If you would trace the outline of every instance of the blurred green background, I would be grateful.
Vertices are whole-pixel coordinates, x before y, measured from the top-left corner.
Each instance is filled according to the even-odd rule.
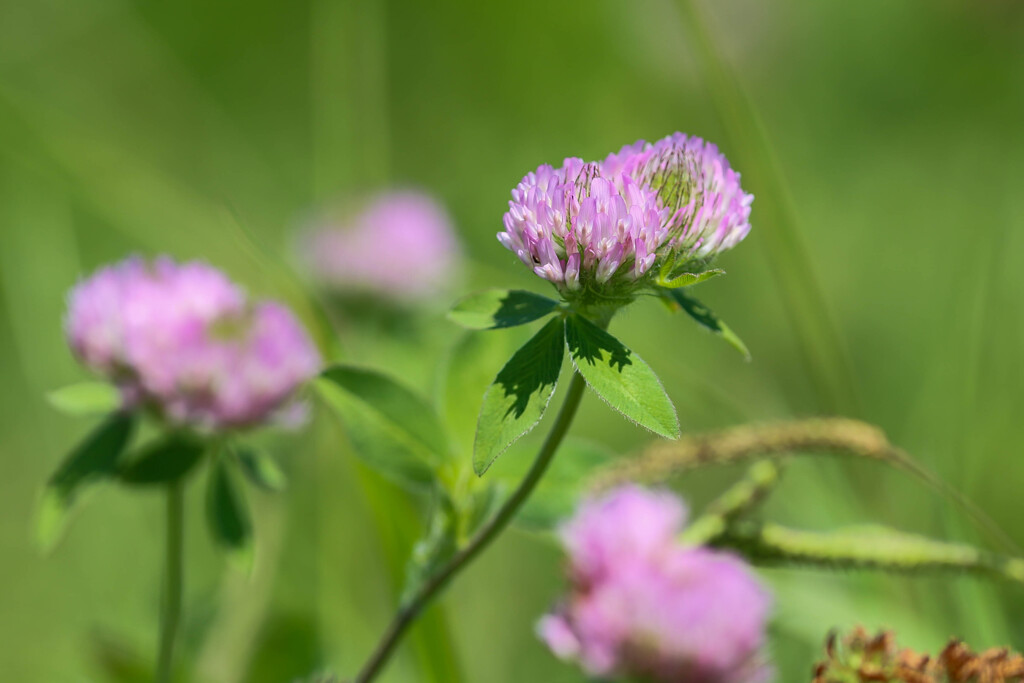
[[[425,187],[446,201],[469,251],[465,287],[545,287],[493,240],[511,188],[529,169],[573,155],[597,159],[625,143],[682,130],[719,142],[756,196],[751,237],[721,261],[730,275],[701,287],[700,295],[744,338],[755,357],[751,363],[684,320],[642,301],[614,322],[613,330],[661,374],[687,432],[794,415],[842,414],[866,419],[980,504],[1022,545],[1021,501],[1024,387],[1024,6],[1017,0],[874,0],[859,3],[744,0],[707,1],[699,16],[676,0],[444,2],[37,0],[0,2],[0,559],[0,680],[26,682],[105,680],[104,669],[145,665],[155,643],[163,504],[155,494],[103,490],[82,509],[62,546],[45,559],[30,544],[30,520],[39,486],[90,423],[57,415],[43,393],[83,377],[64,345],[61,328],[65,292],[84,274],[129,252],[208,258],[260,293],[302,301],[282,267],[297,220],[340,195],[396,184]],[[283,681],[320,665],[350,675],[369,650],[395,601],[386,567],[399,565],[415,517],[412,505],[355,464],[333,419],[319,414],[308,433],[271,440],[293,477],[290,495],[254,498],[259,551],[252,579],[225,564],[202,531],[199,486],[191,489],[186,652],[201,681]],[[830,626],[893,626],[907,645],[935,650],[952,634],[979,646],[1024,644],[1024,589],[959,577],[900,577],[771,570],[777,601],[771,644],[782,682],[803,682]],[[560,592],[560,556],[548,542],[513,531],[463,576],[383,681],[581,681],[574,669],[556,662],[533,636],[532,624]],[[793,465],[768,511],[775,519],[810,528],[869,520],[937,536],[979,541],[950,505],[915,482],[875,465],[806,461]],[[383,341],[356,332],[345,346],[350,359],[387,368],[434,392],[438,364],[458,333],[439,317],[448,301],[437,301],[416,337]],[[649,438],[589,396],[573,432],[626,452]],[[678,482],[698,504],[736,474],[721,470]]]

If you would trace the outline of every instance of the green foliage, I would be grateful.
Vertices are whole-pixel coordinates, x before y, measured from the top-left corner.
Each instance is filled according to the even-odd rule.
[[[441,377],[439,400],[444,421],[459,455],[465,454],[467,461],[471,458],[477,420],[479,416],[483,397],[495,377],[494,369],[505,364],[514,351],[513,334],[494,334],[484,331],[467,331],[457,341],[449,353]]]
[[[720,539],[720,543],[739,549],[753,561],[765,564],[783,564],[846,568],[867,568],[895,572],[933,571],[940,570],[979,573],[1024,583],[1024,560],[999,556],[966,544],[944,542],[875,525],[844,528],[826,532],[814,532],[787,528],[774,524],[742,523],[730,528]]]
[[[323,372],[323,378],[354,395],[392,424],[400,427],[408,434],[409,438],[418,442],[438,460],[445,458],[449,451],[447,437],[434,408],[424,398],[380,372],[354,366],[337,365]]]
[[[467,542],[480,527],[496,513],[508,488],[502,480],[488,478],[486,485],[479,485],[481,479],[474,482],[478,486],[472,486],[460,501],[460,506],[457,513],[458,517],[457,542],[460,546]],[[508,458],[509,462],[515,458]]]
[[[107,414],[117,409],[120,404],[120,396],[118,390],[107,382],[88,381],[69,385],[52,391],[47,394],[47,399],[54,408],[66,414],[74,416],[91,416]]]
[[[550,321],[516,352],[499,373],[485,394],[477,425],[473,462],[475,472],[480,476],[513,443],[533,429],[542,417],[556,388],[564,354],[563,323],[561,317]]]
[[[390,378],[378,372],[351,366],[337,365],[325,371],[317,383],[321,394],[344,422],[356,452],[366,463],[397,483],[413,489],[421,489],[433,482],[436,472],[449,458],[450,451],[444,429],[434,409],[426,400]]]
[[[673,277],[660,277],[657,282],[658,285],[667,289],[675,289],[689,287],[706,281],[725,274],[725,271],[720,269],[711,269],[698,273],[683,272]]]
[[[128,250],[190,254],[226,268],[251,287],[278,297],[285,287],[254,259],[226,211],[277,251],[290,242],[296,209],[389,182],[388,164],[410,183],[429,186],[447,200],[472,263],[466,268],[471,286],[534,286],[534,276],[493,239],[509,187],[536,164],[574,154],[595,158],[638,136],[657,137],[676,129],[705,135],[720,146],[755,197],[751,237],[723,260],[733,282],[710,301],[756,350],[773,349],[758,365],[732,373],[728,357],[701,357],[696,375],[679,372],[679,344],[637,347],[679,403],[685,393],[697,407],[686,421],[699,428],[769,415],[852,414],[857,394],[876,422],[898,428],[898,439],[937,471],[951,473],[1005,526],[1015,526],[1020,505],[1011,483],[1024,475],[1019,451],[1024,425],[1014,414],[1024,400],[1021,373],[1022,319],[1024,195],[1013,188],[1021,172],[1021,3],[794,3],[758,22],[732,22],[739,4],[702,1],[703,24],[662,3],[602,3],[583,13],[574,3],[535,3],[525,8],[492,3],[339,3],[317,0],[300,11],[274,2],[231,3],[10,3],[1,23],[3,168],[0,239],[4,484],[3,583],[26,597],[5,605],[0,668],[11,681],[62,680],[86,677],[81,615],[94,606],[97,570],[116,586],[137,584],[136,565],[116,562],[109,542],[92,543],[43,566],[24,547],[24,518],[33,503],[26,482],[43,480],[42,466],[85,425],[71,420],[46,420],[31,397],[74,377],[59,329],[63,292],[84,273]],[[938,596],[934,582],[780,573],[782,614],[812,605],[801,629],[773,628],[770,647],[782,682],[805,681],[822,633],[839,619],[913,625],[910,645],[957,632],[987,646],[1019,638],[1019,587],[994,584],[986,601],[957,580]],[[816,461],[796,468],[786,518],[824,522],[881,511],[938,537],[956,514],[879,470]],[[547,581],[524,581],[491,595],[493,611],[511,618],[505,629],[461,628],[472,679],[496,683],[582,679],[539,647],[523,647],[532,616],[517,608],[553,597]],[[327,543],[303,559],[325,575],[351,576],[353,589],[301,587],[307,594],[356,592],[382,570],[379,559],[327,551]],[[388,604],[363,600],[309,602],[307,620],[382,624]],[[138,591],[119,591],[105,601],[133,640],[148,644],[150,610],[137,609]],[[105,538],[137,533],[137,496],[110,496]],[[614,443],[628,443],[632,426],[599,410],[586,411],[575,432],[598,431]],[[333,662],[349,675],[369,632],[329,634]],[[310,641],[303,636],[244,643],[266,660]],[[517,543],[494,549],[527,567],[550,559],[550,551]],[[666,331],[639,305],[628,315],[637,328],[624,342]],[[242,680],[289,681],[294,672],[257,662]],[[524,126],[542,103],[568,99],[593,106],[546,108],[543,125]],[[334,502],[333,512],[353,519],[365,513],[359,495]],[[716,51],[728,77],[701,55],[701,43],[743,46]],[[530,97],[501,85],[523,70],[531,74]],[[382,678],[421,681],[408,658]],[[446,601],[472,619],[471,592],[456,591]],[[314,461],[330,464],[338,446],[321,438]],[[693,498],[703,492],[704,474],[677,482]],[[289,602],[295,577],[284,576],[272,599]],[[841,371],[843,338],[856,360],[854,377]],[[990,151],[991,172],[977,172],[979,150]],[[619,50],[580,50],[580,42],[621,46]],[[485,386],[464,403],[476,415]],[[792,237],[798,215],[811,242]],[[352,21],[352,15],[386,16],[380,24]],[[316,505],[289,519],[299,528]],[[936,143],[934,131],[965,131]],[[947,277],[953,262],[971,278]],[[489,382],[514,349],[491,366]],[[339,40],[339,23],[358,40]],[[870,264],[869,276],[850,264]]]
[[[137,453],[128,456],[118,469],[118,478],[121,482],[131,485],[158,485],[173,482],[188,474],[202,458],[208,445],[196,435],[183,432],[172,432],[140,448]]]
[[[743,355],[748,361],[751,357],[749,351],[744,343],[712,310],[695,298],[677,289],[665,290],[662,295],[672,308],[680,308],[693,318],[700,325],[720,337]]]
[[[412,550],[406,570],[406,577],[400,603],[405,604],[413,598],[424,582],[432,576],[434,572],[453,556],[457,549],[457,540],[458,522],[454,508],[444,491],[436,491],[434,498],[434,505],[429,519],[426,533],[422,539],[416,543]]]
[[[610,406],[635,423],[659,435],[672,439],[678,438],[680,433],[678,420],[674,407],[657,377],[646,363],[613,336],[582,316],[572,315],[566,319],[565,339],[575,367],[595,392]]]
[[[570,516],[582,499],[589,493],[593,473],[606,465],[614,459],[614,454],[602,446],[587,440],[567,437],[559,448],[558,452],[543,478],[516,518],[515,523],[522,528],[534,531],[548,531]],[[522,478],[531,463],[527,453],[514,453],[497,464],[492,475],[503,491],[511,490]]]
[[[264,490],[274,492],[284,491],[287,485],[287,477],[272,456],[264,452],[249,446],[238,446],[233,449],[233,453],[237,457],[241,470],[250,482]]]
[[[242,490],[238,485],[229,466],[230,461],[222,455],[215,459],[210,470],[206,496],[206,505],[207,521],[212,535],[217,544],[247,562],[251,550],[252,530],[249,512]]]
[[[470,295],[456,303],[448,315],[450,320],[469,329],[493,329],[517,326],[531,322],[549,314],[558,308],[559,303],[546,297],[523,290],[492,289]]]
[[[133,434],[136,421],[134,414],[116,413],[111,415],[82,442],[74,450],[51,477],[43,492],[36,524],[37,540],[44,549],[49,549],[56,543],[63,528],[67,512],[83,487],[91,483],[112,477],[116,474],[120,459]]]
[[[323,638],[318,619],[315,615],[301,611],[281,611],[272,612],[263,625],[253,644],[252,656],[243,680],[247,683],[279,683],[285,681],[309,683],[339,683],[339,679],[325,673],[308,676],[309,672],[320,670],[325,664],[325,655],[322,642]]]

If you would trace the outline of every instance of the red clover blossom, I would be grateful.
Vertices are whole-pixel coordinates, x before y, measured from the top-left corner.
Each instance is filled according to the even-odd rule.
[[[66,330],[71,349],[86,366],[111,380],[120,389],[125,408],[149,407],[170,423],[211,430],[245,427],[267,421],[288,404],[298,386],[319,371],[320,357],[303,328],[287,308],[275,302],[249,302],[245,292],[212,266],[199,262],[179,264],[164,256],[150,263],[135,257],[102,269],[75,287],[69,296]]]
[[[569,555],[571,588],[569,596],[537,625],[539,634],[558,657],[578,661],[588,675],[600,677],[634,677],[666,683],[763,683],[773,675],[761,656],[771,598],[743,561],[728,553],[683,545],[676,540],[686,518],[683,504],[670,493],[649,491],[633,485],[620,488],[600,499],[587,501],[561,531],[561,540]]]
[[[640,140],[599,162],[586,163],[576,158],[567,158],[559,169],[545,165],[526,175],[513,192],[498,240],[543,278],[552,282],[567,300],[585,305],[628,302],[643,288],[656,285],[656,278],[682,272],[702,272],[716,255],[738,244],[748,233],[752,196],[742,191],[737,174],[714,144],[678,133],[651,144]]]

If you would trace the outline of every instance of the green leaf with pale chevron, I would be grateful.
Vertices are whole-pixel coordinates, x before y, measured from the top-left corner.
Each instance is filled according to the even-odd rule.
[[[711,269],[699,273],[683,272],[673,277],[659,278],[657,284],[661,287],[668,289],[676,289],[688,287],[695,285],[725,274],[725,271],[720,269]]]

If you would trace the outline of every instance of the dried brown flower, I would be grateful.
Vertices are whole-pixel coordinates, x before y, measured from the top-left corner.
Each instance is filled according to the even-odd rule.
[[[872,637],[863,627],[857,627],[840,640],[835,632],[830,634],[825,647],[826,659],[815,666],[813,683],[1024,683],[1024,657],[1006,648],[993,648],[977,654],[960,641],[953,638],[937,657],[897,648],[893,634],[885,630]]]

